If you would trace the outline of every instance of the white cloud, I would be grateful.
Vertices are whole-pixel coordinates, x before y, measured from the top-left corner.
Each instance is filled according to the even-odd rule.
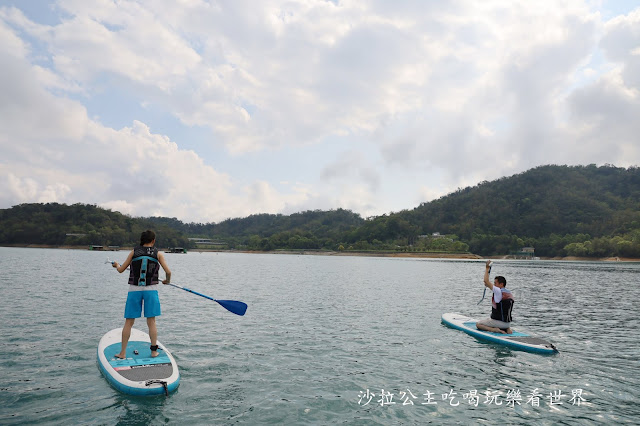
[[[576,90],[569,96],[567,106],[570,116],[566,126],[566,138],[575,142],[580,149],[571,154],[575,163],[586,163],[590,162],[609,163],[627,167],[640,164],[640,147],[637,143],[637,136],[640,132],[640,124],[637,119],[640,113],[640,59],[634,53],[634,48],[640,45],[640,8],[626,15],[615,18],[606,23],[604,36],[600,44],[605,56],[615,62],[615,67],[601,76],[592,84]]]
[[[564,2],[484,1],[403,2],[239,1],[228,2],[145,0],[130,2],[59,0],[52,9],[60,22],[42,25],[15,8],[0,8],[0,112],[1,180],[12,183],[11,195],[0,196],[4,206],[27,199],[94,202],[133,214],[164,214],[187,220],[217,220],[254,213],[310,208],[351,208],[367,215],[414,207],[420,200],[547,163],[611,163],[623,165],[640,164],[636,141],[640,66],[640,8],[605,22],[594,4],[577,0]],[[248,153],[281,153],[277,169],[287,168],[310,145],[328,146],[302,174],[273,177],[241,166]],[[92,103],[98,95],[117,106],[99,111],[113,126],[97,121]],[[185,139],[191,128],[205,129],[207,136],[189,145]],[[171,137],[161,134],[166,116],[177,119]],[[337,138],[346,144],[339,149],[328,145]],[[275,184],[282,180],[301,182],[296,186]],[[136,115],[141,104],[147,113],[144,119]]]
[[[605,29],[606,33],[601,42],[601,45],[604,50],[606,57],[616,63],[621,64],[622,68],[622,77],[626,85],[636,89],[640,89],[640,55],[636,52],[640,51],[640,7],[627,15],[617,17],[606,23]]]
[[[0,105],[0,125],[4,130],[0,138],[3,155],[0,160],[0,184],[9,189],[0,198],[3,207],[22,202],[93,202],[134,215],[162,215],[179,217],[184,220],[201,220],[210,221],[255,213],[266,207],[272,210],[279,210],[289,200],[272,191],[268,194],[270,204],[253,204],[251,199],[230,193],[234,184],[232,178],[207,166],[195,152],[181,149],[167,137],[152,133],[148,126],[136,120],[132,126],[118,130],[109,128],[88,118],[85,110],[78,102],[62,97],[55,96],[45,89],[46,82],[40,79],[39,68],[31,65],[25,60],[26,49],[0,50],[0,64],[5,72],[0,88],[3,95]],[[7,31],[6,27],[0,26],[0,30]]]

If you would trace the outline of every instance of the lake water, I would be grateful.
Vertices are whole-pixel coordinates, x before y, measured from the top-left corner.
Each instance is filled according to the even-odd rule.
[[[216,298],[242,300],[250,306],[244,318],[228,313],[216,303],[167,285],[159,288],[163,314],[158,320],[159,340],[173,352],[181,371],[181,387],[169,397],[132,397],[116,392],[100,374],[96,361],[96,346],[103,333],[122,326],[128,273],[119,274],[105,262],[108,256],[122,262],[128,253],[0,248],[0,424],[233,424],[549,424],[638,423],[640,415],[639,263],[496,261],[492,274],[505,275],[515,296],[514,327],[549,339],[561,352],[552,356],[532,354],[481,342],[440,322],[442,312],[457,312],[485,318],[490,310],[490,298],[477,305],[482,295],[483,262],[471,261],[267,254],[197,253],[166,255],[173,274],[172,281]],[[138,320],[135,326],[147,332],[145,320]]]

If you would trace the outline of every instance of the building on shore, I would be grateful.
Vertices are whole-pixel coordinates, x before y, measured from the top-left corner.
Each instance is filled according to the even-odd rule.
[[[226,242],[205,238],[201,238],[189,238],[189,241],[195,244],[196,248],[205,249],[221,249],[226,248],[227,244]]]
[[[534,247],[524,247],[519,250],[520,251],[511,252],[509,256],[507,257],[514,259],[534,260],[536,259]]]

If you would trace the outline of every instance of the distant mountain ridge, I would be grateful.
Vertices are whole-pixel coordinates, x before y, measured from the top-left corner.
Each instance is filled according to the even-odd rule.
[[[432,202],[423,204],[406,215],[424,228],[440,229],[445,232],[458,234],[462,238],[471,238],[473,233],[479,230],[498,234],[508,233],[532,237],[539,237],[553,233],[589,233],[597,236],[628,231],[635,221],[636,228],[640,222],[640,168],[625,169],[608,166],[596,167],[542,166],[514,176],[502,178],[492,182],[483,182],[474,187],[464,189]]]
[[[412,209],[365,219],[349,210],[309,211],[289,215],[275,214],[258,214],[243,218],[228,219],[219,223],[184,223],[176,218],[134,218],[91,205],[37,204],[24,204],[0,211],[0,244],[48,244],[52,245],[77,244],[134,245],[143,229],[150,228],[158,230],[158,243],[168,246],[193,246],[188,237],[209,238],[224,242],[228,248],[257,250],[300,249],[471,252],[482,255],[503,254],[518,250],[525,245],[535,247],[536,254],[542,256],[640,256],[640,171],[638,167],[620,168],[609,165],[567,166],[548,165],[538,167],[516,175],[462,189]]]
[[[410,223],[421,226],[422,233],[432,231],[455,234],[470,244],[472,251],[483,253],[494,251],[491,247],[482,247],[494,237],[517,236],[525,244],[536,245],[543,255],[558,255],[547,251],[550,239],[554,236],[574,235],[578,239],[620,236],[640,230],[640,168],[632,167],[627,169],[610,166],[558,166],[550,165],[538,167],[510,177],[505,177],[492,182],[485,182],[460,190],[434,201],[422,204],[413,210],[398,213]]]

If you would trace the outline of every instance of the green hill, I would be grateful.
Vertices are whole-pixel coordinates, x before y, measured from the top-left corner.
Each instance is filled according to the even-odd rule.
[[[194,247],[188,237],[210,238],[225,241],[230,248],[247,248],[259,250],[282,248],[318,249],[327,246],[334,246],[344,232],[357,227],[364,222],[360,216],[350,211],[342,209],[327,211],[307,211],[290,215],[258,214],[244,218],[228,219],[218,224],[184,223],[175,218],[156,217],[134,218],[92,205],[79,204],[69,205],[54,203],[41,204],[23,204],[0,210],[0,244],[9,245],[41,244],[46,245],[104,245],[131,246],[137,244],[141,232],[147,229],[155,229],[158,236],[158,245],[165,247]]]
[[[640,223],[640,169],[623,169],[605,166],[600,168],[593,166],[583,167],[546,166],[533,169],[521,174],[491,182],[483,182],[474,187],[461,190],[433,202],[423,204],[406,215],[425,229],[438,229],[457,234],[468,240],[475,233],[514,234],[532,237],[540,237],[551,234],[586,233],[598,236],[629,231],[630,226],[638,227]]]
[[[204,237],[226,242],[228,247],[258,250],[287,249],[319,249],[323,248],[332,249],[336,248],[345,233],[362,225],[364,221],[359,215],[348,210],[338,209],[327,211],[306,211],[289,215],[275,214],[257,214],[242,218],[228,219],[217,224],[184,224],[176,219],[158,218],[147,218],[151,223],[168,225],[190,236]]]
[[[640,169],[590,165],[586,166],[541,166],[520,174],[462,189],[436,200],[422,204],[416,208],[374,218],[356,229],[345,234],[343,240],[356,248],[375,249],[391,249],[401,247],[419,251],[468,251],[482,255],[500,255],[518,251],[526,246],[534,247],[537,256],[583,256],[600,257],[611,256],[640,257]]]
[[[534,246],[538,254],[544,256],[569,255],[638,255],[638,231],[640,227],[640,168],[627,169],[610,166],[598,167],[591,165],[586,167],[550,166],[539,167],[517,175],[490,182],[483,182],[474,187],[462,189],[432,202],[423,204],[413,210],[399,213],[399,217],[419,227],[421,233],[437,232],[455,235],[469,243],[471,252],[482,254],[505,253],[524,245]],[[591,251],[575,250],[571,253],[564,249],[568,244],[577,243],[582,244],[589,241],[594,245]],[[622,251],[612,247],[604,249],[598,245],[619,244]],[[620,238],[636,245],[634,250],[626,243],[620,242]],[[618,240],[604,242],[603,238],[610,240],[618,235]]]
[[[121,213],[103,209],[93,205],[78,204],[70,205],[49,203],[47,204],[21,204],[8,209],[0,210],[0,244],[9,245],[39,244],[56,246],[65,245],[99,245],[132,246],[139,242],[141,232],[150,228],[157,229],[158,244],[164,247],[185,246],[189,241],[183,233],[167,225],[156,226],[152,221],[142,218],[132,218]]]
[[[158,231],[158,245],[190,247],[189,237],[201,237],[222,241],[230,248],[258,250],[287,249],[374,250],[449,252],[470,252],[482,255],[507,254],[528,246],[534,247],[537,256],[611,256],[640,257],[640,169],[590,165],[586,166],[542,166],[520,174],[462,189],[436,200],[422,204],[416,208],[364,220],[358,214],[342,209],[327,211],[307,211],[289,215],[259,214],[243,218],[228,219],[219,223],[184,223],[176,218],[134,218],[91,205],[37,204],[24,204],[0,211],[0,244],[101,245],[134,245],[143,229],[151,228]]]

